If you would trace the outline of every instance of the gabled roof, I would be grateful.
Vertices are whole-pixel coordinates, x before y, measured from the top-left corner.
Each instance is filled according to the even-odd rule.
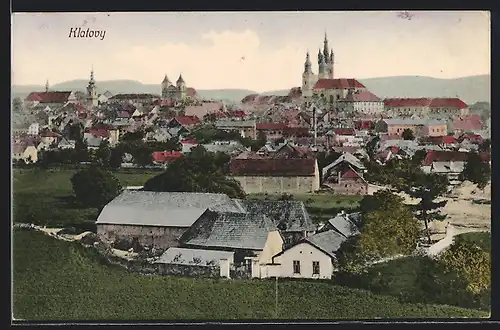
[[[284,225],[284,229],[281,230],[290,232],[295,231],[314,231],[315,226],[312,222],[303,202],[294,200],[289,201],[263,200],[252,200],[249,199],[245,200],[239,200],[239,202],[248,213],[263,214],[269,217],[273,222],[276,227],[281,228],[280,224]]]
[[[277,230],[271,220],[266,216],[261,214],[241,213],[219,213],[208,211],[202,216],[181,236],[180,241],[184,244],[191,246],[199,246],[217,248],[224,248],[254,250],[263,250],[268,236],[269,232]]]
[[[287,125],[286,123],[276,123],[258,122],[260,123],[256,123],[256,126],[257,130],[282,130],[286,129]]]
[[[380,98],[378,97],[374,94],[368,91],[357,91],[359,92],[349,93],[347,96],[345,100],[347,101],[358,102],[381,102]]]
[[[347,238],[341,234],[334,230],[329,230],[327,231],[321,232],[306,238],[304,241],[309,243],[314,246],[318,248],[329,255],[330,257],[335,258],[335,254],[338,250],[343,242],[347,240]]]
[[[156,151],[158,152],[153,152],[153,160],[157,162],[168,162],[173,161],[182,157],[182,153],[178,151]]]
[[[358,228],[355,224],[349,217],[349,215],[344,213],[339,213],[341,214],[337,214],[334,218],[331,218],[328,222],[334,229],[345,237],[347,238],[356,235],[360,233]]]
[[[240,205],[224,194],[171,192],[131,191],[125,190],[103,208],[97,220],[97,224],[137,225],[146,226],[156,226],[189,227],[208,209],[216,211],[221,211],[244,212]]]
[[[354,156],[350,153],[349,152],[345,152],[338,158],[335,161],[323,168],[323,175],[325,175],[330,169],[335,167],[343,162],[346,162],[351,165],[358,169],[363,169],[365,168],[361,161]]]
[[[28,95],[26,99],[28,101],[37,101],[41,103],[63,103],[67,102],[72,92],[70,91],[50,91],[48,92],[33,92]]]
[[[198,124],[201,122],[199,118],[196,116],[177,116],[173,119],[175,120],[180,124],[183,126],[190,126]]]

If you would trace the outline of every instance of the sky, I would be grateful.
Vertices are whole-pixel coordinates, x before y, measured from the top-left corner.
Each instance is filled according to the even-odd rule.
[[[259,92],[283,89],[301,85],[306,52],[310,52],[314,72],[317,73],[317,54],[326,33],[335,55],[334,78],[368,78],[407,75],[452,78],[490,73],[490,17],[488,12],[473,11],[427,12],[422,11],[412,12],[411,19],[401,18],[398,12],[380,11],[364,12],[259,12],[91,13],[16,13],[12,15],[12,85],[44,85],[47,79],[52,84],[77,79],[87,79],[93,66],[96,81],[121,79],[136,80],[146,84],[160,84],[166,73],[171,81],[175,81],[181,73],[188,86],[200,89],[216,89],[229,88],[248,89]],[[69,38],[70,28],[77,28],[106,31],[104,39]]]

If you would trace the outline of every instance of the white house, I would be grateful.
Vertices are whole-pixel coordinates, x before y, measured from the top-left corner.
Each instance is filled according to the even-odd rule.
[[[335,252],[340,248],[342,243],[352,236],[359,234],[359,231],[355,222],[355,214],[350,215],[342,213],[329,220],[323,230],[311,236],[306,237],[297,243],[284,249],[280,252],[274,255],[269,263],[260,266],[261,278],[272,277],[297,278],[326,279],[331,279],[335,269],[334,265],[336,258]]]
[[[29,126],[28,131],[28,135],[37,136],[39,133],[40,128],[40,124],[38,123],[33,123]]]

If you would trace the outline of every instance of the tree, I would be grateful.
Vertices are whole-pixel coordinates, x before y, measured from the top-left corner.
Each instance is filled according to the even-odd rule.
[[[98,149],[95,152],[95,157],[98,163],[102,166],[106,168],[110,165],[111,151],[111,150],[107,141],[103,140],[102,140],[100,144]]]
[[[23,103],[21,99],[18,97],[14,97],[12,101],[12,111],[15,112],[21,112],[23,109]]]
[[[71,123],[73,124],[69,125],[68,132],[68,139],[71,140],[77,141],[83,139],[84,134],[83,133],[83,127],[81,123]]]
[[[377,136],[375,136],[367,143],[365,148],[367,153],[369,157],[369,159],[373,159],[380,142],[380,138],[377,134]]]
[[[491,140],[489,139],[485,139],[479,146],[478,151],[481,152],[490,152],[491,150]]]
[[[122,148],[118,147],[111,149],[110,157],[109,160],[109,164],[110,168],[115,169],[116,169],[120,168],[123,161],[124,152]]]
[[[77,139],[75,142],[75,150],[74,157],[75,157],[73,162],[75,163],[86,162],[90,160],[90,154],[88,149],[88,145],[85,139]]]
[[[145,183],[144,190],[149,191],[197,192],[212,193],[222,193],[226,194],[232,198],[244,198],[245,194],[239,183],[235,180],[226,176],[226,164],[221,164],[223,159],[222,155],[209,152],[202,146],[197,146],[191,150],[190,154],[171,163],[164,172],[152,178]]]
[[[203,121],[209,122],[213,122],[212,123],[216,121],[217,119],[217,117],[215,113],[208,113],[203,116]]]
[[[393,256],[399,254],[407,255],[413,253],[416,247],[417,242],[422,229],[407,206],[401,203],[396,207],[371,212],[363,216],[363,230],[360,235],[359,242],[359,246],[362,253],[370,260]]]
[[[472,182],[477,185],[479,189],[484,189],[491,177],[491,169],[488,163],[482,161],[481,156],[477,153],[470,153],[464,168],[460,176],[462,180],[468,180]]]
[[[73,191],[76,197],[76,200],[83,205],[89,207],[101,208],[117,196],[121,192],[122,188],[119,180],[110,173],[94,166],[81,170],[74,174],[71,180]]]
[[[416,218],[424,222],[425,230],[429,245],[431,241],[429,229],[428,223],[435,220],[442,221],[446,219],[446,215],[441,214],[440,209],[447,205],[447,201],[445,200],[437,202],[435,200],[445,194],[448,190],[449,182],[446,176],[433,173],[427,174],[422,173],[415,182],[414,186],[408,188],[406,191],[411,197],[420,199],[419,203],[412,206],[412,210],[414,211]]]
[[[142,130],[137,130],[133,132],[128,132],[123,135],[121,139],[121,140],[125,142],[136,141],[144,139],[145,135],[145,132]]]
[[[468,283],[467,288],[472,293],[476,294],[491,289],[491,257],[490,253],[483,251],[476,245],[470,242],[464,241],[457,241],[440,256],[440,260],[448,272],[456,271],[464,277]]]
[[[422,164],[425,159],[427,155],[427,153],[425,150],[421,149],[418,149],[411,158],[413,163],[414,164],[418,166],[422,165]]]
[[[402,138],[405,140],[414,140],[415,138],[414,134],[412,130],[408,128],[407,128],[403,130],[402,134]]]

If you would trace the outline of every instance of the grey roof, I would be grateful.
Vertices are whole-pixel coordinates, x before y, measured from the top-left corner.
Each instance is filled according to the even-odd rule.
[[[315,231],[315,226],[312,222],[303,202],[294,200],[288,201],[264,200],[240,200],[240,203],[248,213],[262,214],[266,215],[273,221],[274,225],[280,228],[279,224],[284,224],[286,229],[282,230],[286,232],[297,231]]]
[[[431,172],[436,173],[461,173],[463,170],[465,166],[466,162],[462,161],[451,161],[447,162],[433,162],[431,166]]]
[[[263,250],[269,233],[277,229],[272,222],[266,215],[247,213],[218,213],[209,211],[197,220],[181,237],[180,241],[187,245],[217,248],[227,248],[253,250]]]
[[[194,249],[171,247],[164,252],[164,253],[155,263],[171,264],[186,265],[209,266],[218,266],[221,259],[226,259],[234,262],[234,252],[222,251],[214,250]]]
[[[226,143],[217,143],[203,144],[203,146],[207,151],[212,152],[220,152],[227,153],[229,154],[242,152],[247,150],[244,146],[239,143],[228,143],[233,141],[229,141]]]
[[[319,248],[330,255],[331,257],[335,257],[335,253],[340,247],[343,242],[347,240],[347,238],[337,232],[333,230],[328,230],[311,236],[306,238],[305,241],[309,242],[313,245]]]
[[[157,192],[125,190],[118,196],[104,207],[97,220],[98,224],[113,224],[132,225],[155,226],[189,227],[208,209],[221,212],[245,212],[239,203],[230,199],[227,195],[222,194],[171,192]]]
[[[103,140],[99,137],[94,136],[90,134],[84,134],[88,136],[86,136],[84,137],[86,141],[88,146],[91,147],[99,147],[99,146],[102,141]]]
[[[365,168],[361,161],[355,157],[355,156],[348,152],[344,152],[340,157],[335,160],[335,161],[323,168],[322,174],[324,175],[332,168],[333,168],[342,162],[347,162],[352,165],[356,168],[359,169],[363,169]]]
[[[342,213],[340,214],[339,214],[333,218],[331,218],[328,222],[334,229],[347,238],[351,236],[353,236],[359,234],[359,231],[356,225],[349,218],[347,214],[343,213]]]

